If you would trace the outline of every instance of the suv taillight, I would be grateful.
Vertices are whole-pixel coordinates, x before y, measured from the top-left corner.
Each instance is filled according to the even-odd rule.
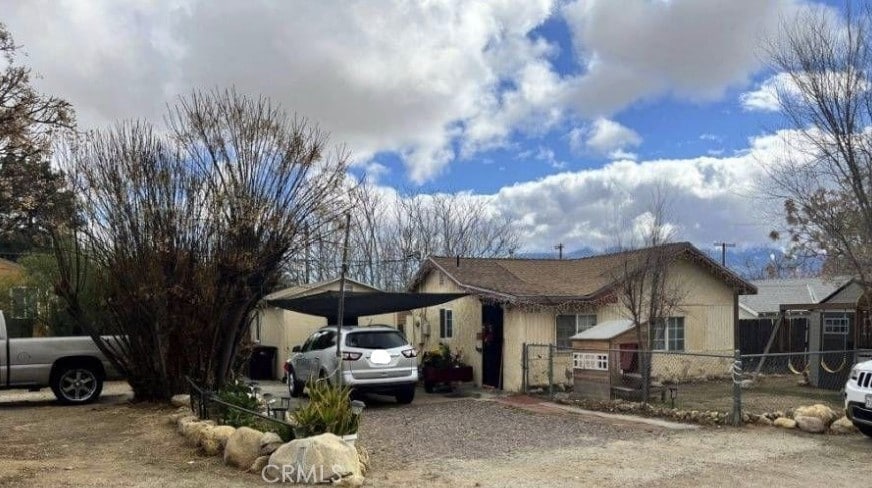
[[[417,351],[413,348],[405,350],[402,351],[402,355],[407,358],[413,358],[417,356]]]
[[[290,371],[290,364],[289,362],[285,362],[283,366],[284,372],[287,373]]]
[[[342,352],[342,356],[343,360],[348,361],[355,361],[359,359],[362,355],[362,353],[358,352],[352,352],[344,351],[346,352]]]

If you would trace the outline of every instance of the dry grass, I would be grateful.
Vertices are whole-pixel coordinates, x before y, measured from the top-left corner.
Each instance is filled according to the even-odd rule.
[[[742,390],[742,404],[744,412],[757,414],[790,409],[802,405],[821,403],[828,405],[838,412],[843,409],[841,392],[798,385],[799,376],[789,375],[772,375],[770,376],[760,376],[752,387]],[[679,384],[675,407],[686,410],[711,410],[729,412],[733,407],[732,384],[730,380],[721,380],[695,383]]]

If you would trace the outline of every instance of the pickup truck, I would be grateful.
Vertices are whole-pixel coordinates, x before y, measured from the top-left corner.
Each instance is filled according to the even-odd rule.
[[[27,389],[34,391],[49,386],[60,403],[68,404],[85,404],[96,400],[101,395],[104,379],[118,377],[111,365],[90,337],[40,337],[10,338],[2,311],[0,311],[0,389]]]

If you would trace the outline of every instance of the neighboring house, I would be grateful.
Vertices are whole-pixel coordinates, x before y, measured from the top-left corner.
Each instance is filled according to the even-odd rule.
[[[740,307],[739,348],[745,354],[758,354],[764,352],[776,322],[784,319],[780,332],[772,342],[769,351],[775,353],[782,352],[801,351],[807,348],[807,328],[810,311],[806,309],[786,310],[782,318],[781,306],[788,304],[817,304],[831,296],[852,280],[847,277],[828,278],[815,277],[811,278],[793,278],[758,280],[751,283],[759,290],[756,295],[740,296]],[[842,295],[848,290],[843,290]]]
[[[775,280],[759,289],[769,297],[759,303],[750,302],[746,305],[750,311],[757,313],[757,318],[744,320],[740,325],[743,342],[751,352],[783,353],[794,352],[801,354],[787,356],[787,365],[791,372],[805,374],[810,385],[824,388],[837,389],[844,385],[853,363],[868,357],[868,353],[850,352],[859,349],[872,349],[872,316],[869,312],[869,301],[864,299],[864,285],[855,279],[845,278],[807,280],[810,289],[818,287],[809,293],[803,293],[801,285],[798,292],[790,293],[791,286],[782,286],[785,280]],[[795,279],[790,285],[804,282]]]
[[[281,374],[281,367],[289,356],[294,345],[300,345],[317,329],[328,324],[326,318],[287,310],[268,305],[269,300],[289,298],[296,298],[328,291],[339,291],[339,278],[330,280],[290,287],[268,294],[262,301],[255,314],[251,329],[252,340],[258,345],[278,348],[276,371]],[[397,312],[359,318],[359,325],[382,324],[396,327],[398,318]],[[379,292],[380,290],[370,285],[350,279],[346,279],[346,292]]]
[[[522,389],[524,380],[523,357],[524,344],[553,344],[559,347],[569,347],[573,336],[599,323],[628,318],[616,297],[616,289],[625,266],[637,261],[651,248],[576,259],[505,259],[442,257],[429,257],[422,265],[410,285],[410,292],[466,292],[470,295],[443,305],[414,312],[408,334],[420,347],[429,349],[442,342],[463,353],[467,362],[473,367],[475,383],[515,391]],[[656,326],[655,348],[679,351],[699,351],[732,353],[738,313],[738,295],[755,293],[754,287],[688,243],[676,243],[658,247],[656,252],[667,252],[675,258],[668,273],[683,292],[683,298],[666,326]]]

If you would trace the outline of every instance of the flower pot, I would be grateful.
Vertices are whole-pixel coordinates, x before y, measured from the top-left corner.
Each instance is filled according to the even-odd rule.
[[[355,447],[355,443],[358,437],[358,433],[353,433],[355,434],[350,434],[341,436],[342,440],[347,444],[352,447]]]
[[[468,382],[473,380],[473,370],[471,366],[465,366],[445,368],[437,368],[428,366],[423,368],[423,375],[425,391],[432,392],[435,385],[440,383],[459,382]]]

